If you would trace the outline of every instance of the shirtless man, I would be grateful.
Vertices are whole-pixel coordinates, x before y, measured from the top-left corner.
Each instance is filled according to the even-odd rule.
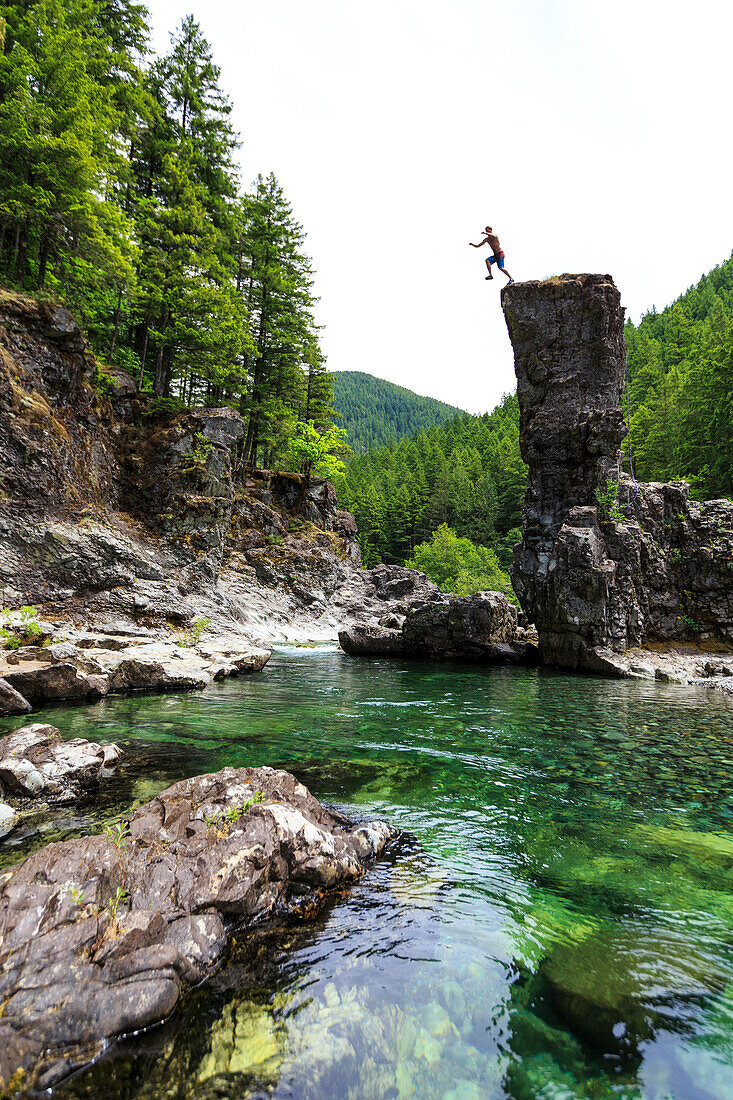
[[[501,247],[498,237],[494,234],[491,226],[485,227],[485,238],[477,244],[469,242],[472,247],[478,248],[487,243],[492,250],[492,254],[487,257],[485,262],[488,270],[487,280],[493,279],[491,268],[493,263],[497,263],[499,268],[507,277],[510,285],[514,281],[504,266],[504,253]]]

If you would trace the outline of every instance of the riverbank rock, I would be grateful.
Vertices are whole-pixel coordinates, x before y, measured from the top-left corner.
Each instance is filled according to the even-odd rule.
[[[17,692],[34,705],[69,699],[93,699],[105,695],[109,689],[109,677],[98,663],[84,655],[75,653],[72,646],[49,647],[26,646],[0,656],[0,676]]]
[[[0,717],[15,715],[26,713],[32,709],[30,702],[26,699],[5,679],[0,676]]]
[[[529,470],[521,541],[515,549],[511,578],[527,618],[536,625],[543,662],[618,675],[617,656],[631,648],[699,641],[711,650],[733,644],[733,503],[722,500],[702,504],[689,500],[689,487],[685,482],[637,484],[622,474],[621,443],[626,431],[623,410],[626,356],[620,295],[609,275],[583,274],[509,285],[502,292],[503,308],[514,351],[520,409],[521,451]]]
[[[4,931],[0,952],[0,997],[4,1006],[0,1026],[0,1088],[16,1079],[40,1089],[49,1087],[76,1066],[84,1065],[114,1036],[156,1024],[170,1014],[185,991],[200,981],[224,955],[229,929],[269,916],[288,913],[313,914],[331,890],[356,882],[395,832],[380,821],[355,827],[327,812],[291,774],[267,768],[231,769],[179,782],[131,815],[128,829],[49,845],[7,872],[0,890],[0,916]]]
[[[59,729],[47,724],[33,724],[23,727],[0,739],[0,797],[23,798],[41,796],[63,802],[76,800],[84,791],[99,784],[105,769],[114,764],[123,754],[115,744],[102,745],[79,738],[63,741]]]
[[[0,655],[0,703],[16,709],[5,713],[24,713],[36,705],[62,700],[85,700],[98,698],[109,693],[184,691],[204,688],[214,680],[263,670],[271,655],[270,650],[254,646],[248,638],[235,634],[203,640],[190,639],[190,645],[174,635],[160,638],[146,631],[121,636],[72,630],[67,634],[72,640],[45,647],[28,646]]]
[[[390,628],[379,626],[356,626],[339,633],[339,643],[346,652],[353,655],[389,656],[425,659],[453,659],[502,663],[534,663],[534,648],[524,629],[519,627],[517,609],[503,594],[495,592],[481,592],[465,597],[439,595],[436,599],[417,607],[406,616],[400,628]]]

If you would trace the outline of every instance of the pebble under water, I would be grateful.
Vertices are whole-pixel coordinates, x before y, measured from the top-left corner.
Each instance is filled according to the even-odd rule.
[[[58,707],[33,717],[57,724],[65,735],[118,741],[131,761],[90,806],[30,817],[2,846],[5,865],[48,841],[91,831],[180,778],[229,765],[274,765],[293,771],[318,798],[353,817],[382,817],[406,831],[389,855],[314,922],[283,927],[265,925],[236,939],[228,965],[192,994],[166,1026],[115,1046],[106,1057],[54,1091],[61,1100],[245,1100],[266,1097],[297,1100],[593,1100],[716,1100],[733,1096],[733,699],[706,689],[516,670],[350,659],[333,648],[279,650],[263,673],[186,695],[109,698],[89,707]],[[24,723],[16,719],[0,721],[2,734]]]

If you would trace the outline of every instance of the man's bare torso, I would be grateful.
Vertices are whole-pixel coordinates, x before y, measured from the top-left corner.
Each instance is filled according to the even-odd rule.
[[[498,256],[502,251],[501,247],[500,242],[497,236],[493,234],[487,233],[486,238],[491,248],[492,248],[493,254]]]

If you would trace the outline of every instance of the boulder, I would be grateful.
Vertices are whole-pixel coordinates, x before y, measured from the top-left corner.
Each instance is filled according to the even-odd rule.
[[[115,692],[140,691],[176,691],[203,688],[216,679],[262,670],[272,654],[269,650],[255,647],[244,636],[230,635],[225,638],[208,639],[191,646],[183,646],[174,641],[156,641],[135,646],[133,650],[99,654],[99,659],[110,673],[110,690]]]
[[[23,727],[0,740],[0,795],[18,797],[42,796],[62,801],[74,801],[84,791],[99,784],[105,768],[115,763],[122,753],[118,746],[111,744],[105,746],[78,738],[63,742],[59,730],[50,725],[36,723]]]
[[[325,810],[291,774],[269,768],[227,768],[219,773],[183,780],[131,814],[127,829],[53,844],[35,853],[6,873],[0,892],[0,919],[4,932],[0,950],[0,997],[4,1006],[0,1027],[0,1090],[22,1071],[24,1086],[47,1089],[72,1069],[94,1058],[112,1037],[158,1024],[172,1012],[184,992],[201,981],[224,956],[230,929],[277,915],[314,913],[332,890],[356,882],[395,832],[380,821],[355,827]]]
[[[339,645],[347,654],[355,656],[375,656],[404,657],[408,656],[401,629],[377,626],[369,624],[357,624],[338,632]]]
[[[622,473],[621,443],[626,433],[624,417],[626,353],[620,295],[609,275],[582,274],[509,285],[502,290],[502,302],[514,353],[520,411],[520,443],[528,474],[521,542],[515,547],[511,578],[527,618],[537,626],[541,658],[548,663],[617,675],[622,665],[608,655],[651,644],[691,641],[733,643],[733,503],[724,500],[700,504],[689,500],[689,486],[684,482],[637,484]]]
[[[518,626],[518,610],[503,594],[495,592],[480,592],[466,597],[446,596],[418,606],[406,616],[400,629],[369,625],[352,627],[339,633],[339,642],[346,653],[363,656],[393,656],[413,658],[474,660],[498,663],[534,663],[535,649],[528,639],[526,630]]]
[[[31,703],[4,678],[0,676],[0,717],[26,713],[32,709]]]
[[[109,690],[109,678],[104,668],[95,661],[80,655],[75,658],[73,647],[63,649],[55,656],[52,647],[27,646],[14,651],[0,659],[0,676],[18,693],[34,705],[66,699],[99,698]]]
[[[14,808],[4,803],[0,802],[0,838],[3,838],[11,832],[18,820],[18,813]]]

